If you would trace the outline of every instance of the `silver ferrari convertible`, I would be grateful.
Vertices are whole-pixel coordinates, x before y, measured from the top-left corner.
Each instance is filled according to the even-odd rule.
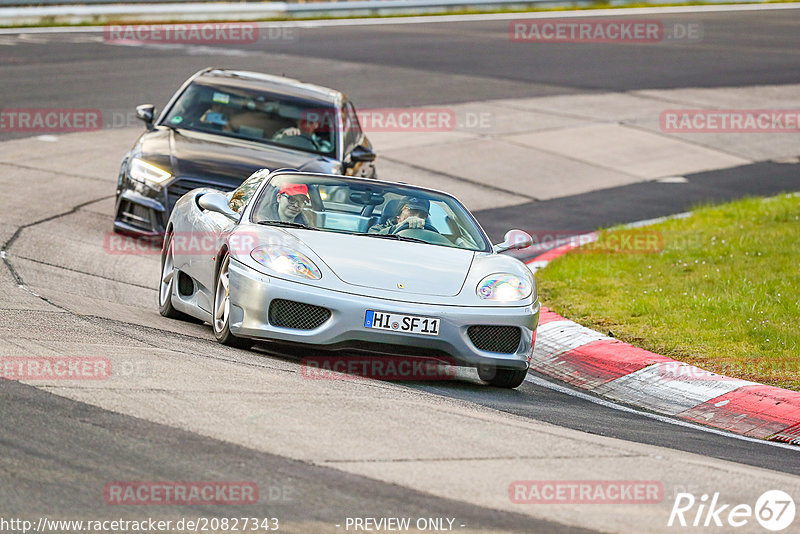
[[[532,239],[522,231],[509,231],[504,242],[493,246],[476,220],[457,199],[446,193],[400,183],[335,175],[264,169],[253,174],[236,190],[227,194],[207,188],[191,191],[179,199],[168,222],[161,259],[160,312],[165,317],[180,319],[196,318],[211,323],[216,339],[223,344],[246,348],[259,341],[329,350],[366,350],[375,355],[437,355],[460,366],[477,367],[480,378],[493,386],[514,388],[522,383],[529,367],[540,309],[534,276],[523,263],[502,251],[527,247]]]

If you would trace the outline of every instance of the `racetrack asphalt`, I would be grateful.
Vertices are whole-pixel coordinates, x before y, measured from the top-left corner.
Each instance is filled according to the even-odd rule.
[[[128,115],[133,104],[150,101],[161,104],[187,75],[214,60],[230,66],[277,72],[341,88],[362,106],[433,105],[493,99],[686,86],[738,86],[798,83],[797,14],[757,13],[678,16],[705,22],[705,38],[701,44],[640,46],[550,45],[527,49],[504,40],[507,22],[301,30],[294,42],[265,43],[270,55],[239,55],[223,47],[220,57],[207,48],[153,48],[109,46],[92,39],[56,34],[17,39],[1,50],[3,107],[93,107]],[[148,419],[130,416],[136,392],[120,394],[115,409],[111,392],[70,392],[58,387],[34,388],[4,381],[0,385],[4,413],[0,465],[4,476],[23,482],[0,487],[3,510],[27,515],[76,512],[97,515],[101,486],[113,479],[244,477],[290,486],[297,500],[267,504],[262,513],[280,513],[290,521],[315,521],[329,526],[346,515],[456,515],[476,530],[558,531],[539,512],[499,513],[497,502],[476,509],[462,493],[443,500],[442,490],[418,491],[396,474],[383,478],[292,459],[216,436],[200,435],[176,413]],[[243,365],[270,365],[286,372],[296,372],[297,362],[261,352],[222,351],[211,342],[207,328],[161,320],[153,311],[148,277],[131,271],[153,269],[152,263],[129,264],[101,255],[77,262],[65,245],[83,251],[110,226],[109,201],[102,201],[46,223],[36,222],[113,191],[113,171],[121,144],[98,151],[108,153],[102,177],[82,169],[81,153],[64,154],[67,170],[56,161],[39,161],[32,152],[30,165],[3,163],[2,202],[13,208],[0,217],[0,240],[5,242],[21,223],[30,223],[9,252],[16,271],[58,308],[29,295],[0,304],[4,355],[56,350],[57,343],[88,341],[95,350],[112,350],[121,338],[138,352],[178,349],[184,357],[217,353]],[[513,392],[487,389],[469,374],[452,383],[400,385],[397,401],[419,394],[453,402],[491,418],[496,413],[639,444],[638,454],[657,454],[647,447],[662,447],[679,459],[683,450],[716,466],[717,458],[740,465],[721,467],[718,476],[683,477],[683,485],[702,491],[716,484],[736,495],[745,490],[728,475],[754,476],[768,471],[800,475],[796,453],[758,443],[745,442],[618,411],[528,383]],[[684,211],[697,203],[799,189],[797,165],[767,162],[687,176],[688,184],[645,183],[479,212],[480,221],[495,238],[509,227],[586,229]],[[172,510],[169,514],[195,513],[225,515],[225,510]],[[159,384],[166,403],[171,379],[182,389],[178,376]],[[82,396],[103,404],[108,411],[76,400]],[[57,199],[59,181],[73,189]],[[4,273],[5,289],[13,296],[13,281]],[[43,490],[37,481],[46,476],[55,482]],[[373,445],[370,436],[361,435],[362,447]],[[399,426],[375,432],[402,432]],[[280,398],[292,399],[288,391],[280,390]]]
[[[690,87],[739,87],[799,83],[797,40],[798,14],[797,10],[750,13],[713,13],[672,15],[654,18],[683,24],[702,23],[703,39],[699,42],[633,44],[595,43],[514,43],[509,40],[509,21],[409,24],[399,21],[397,25],[293,28],[253,44],[106,46],[101,32],[0,35],[0,63],[7,74],[0,79],[3,108],[40,107],[44,105],[99,108],[107,114],[132,112],[133,103],[153,102],[159,107],[190,74],[207,66],[221,66],[281,74],[343,90],[360,107],[437,105],[507,98]]]

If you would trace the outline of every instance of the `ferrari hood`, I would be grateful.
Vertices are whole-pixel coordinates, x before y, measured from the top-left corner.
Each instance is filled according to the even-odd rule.
[[[454,296],[460,293],[474,257],[475,252],[449,247],[325,232],[305,232],[294,234],[311,248],[342,281],[353,286],[391,291],[408,294],[439,296]]]

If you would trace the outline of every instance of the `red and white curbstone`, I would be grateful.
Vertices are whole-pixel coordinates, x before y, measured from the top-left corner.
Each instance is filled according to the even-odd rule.
[[[582,326],[542,307],[531,368],[541,373],[612,400],[747,436],[800,445],[800,393],[716,374],[658,354],[638,348]],[[540,255],[526,263],[534,272],[578,245],[569,243]]]

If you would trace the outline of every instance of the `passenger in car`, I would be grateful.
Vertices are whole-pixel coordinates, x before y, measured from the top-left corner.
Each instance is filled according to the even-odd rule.
[[[281,116],[275,111],[276,103],[268,102],[261,98],[253,100],[249,100],[239,109],[231,114],[230,118],[227,122],[225,130],[246,137],[258,140],[271,138],[276,132],[293,124],[292,120]]]
[[[218,103],[213,103],[202,115],[198,120],[204,128],[208,128],[220,130],[228,129],[228,120],[226,107]]]

